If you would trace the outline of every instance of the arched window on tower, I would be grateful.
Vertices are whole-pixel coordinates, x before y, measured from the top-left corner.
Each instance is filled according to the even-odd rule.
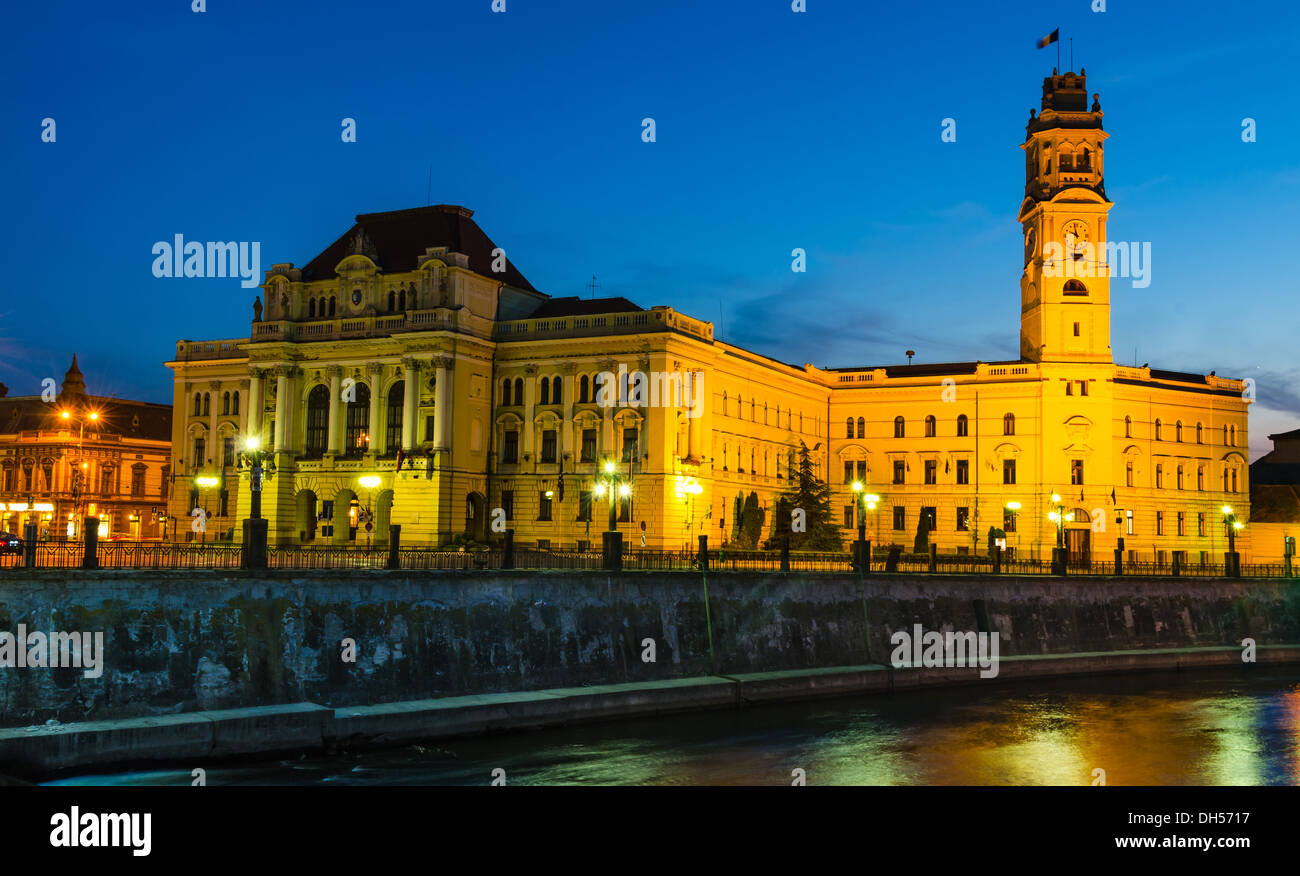
[[[540,404],[544,405],[549,404],[549,396],[550,380],[546,377],[542,377],[540,383]]]
[[[901,438],[905,437],[905,419],[901,416],[897,416],[894,421],[894,438]]]
[[[857,438],[861,439],[865,439],[865,422],[864,418],[860,417],[857,420]]]
[[[1015,415],[1009,412],[1004,415],[1004,435],[1009,436],[1015,435]]]
[[[968,417],[964,414],[958,416],[957,421],[957,437],[964,437],[968,435]]]
[[[852,417],[848,417],[846,421],[846,438],[854,438],[854,420]]]
[[[1230,443],[1231,446],[1236,446],[1236,429],[1235,425],[1231,425],[1229,429]]]
[[[406,291],[404,287],[399,291],[398,302],[398,311],[406,311]]]
[[[1125,416],[1124,423],[1125,431],[1124,433],[1126,438],[1132,438],[1132,420],[1131,416]]]
[[[1183,439],[1183,425],[1180,419],[1175,423],[1175,442],[1181,443]]]
[[[925,419],[925,437],[936,437],[937,429],[937,423],[936,418],[932,415],[928,415]]]
[[[238,416],[240,412],[240,395],[239,391],[235,391],[232,395],[231,411],[229,412],[233,415]]]
[[[1203,425],[1199,421],[1196,425],[1196,444],[1203,444]]]
[[[1154,423],[1154,440],[1162,440],[1162,423],[1160,419],[1156,419]]]
[[[1086,296],[1088,292],[1087,286],[1077,279],[1070,279],[1063,285],[1063,294],[1074,296]]]

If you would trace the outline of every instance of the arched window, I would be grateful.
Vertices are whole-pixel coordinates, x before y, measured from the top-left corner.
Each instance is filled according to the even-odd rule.
[[[589,377],[585,374],[581,376],[579,384],[579,397],[578,402],[583,404],[588,403],[589,393]]]
[[[387,311],[391,313],[395,311],[396,299],[396,294],[395,290],[390,289],[387,298]]]
[[[308,457],[319,457],[325,452],[328,432],[328,417],[330,402],[330,391],[326,385],[316,385],[309,394],[307,405],[305,452]]]
[[[227,416],[230,412],[230,391],[223,392],[222,403],[222,414]]]
[[[1160,419],[1156,419],[1154,423],[1154,440],[1161,441],[1162,424]]]
[[[514,385],[514,396],[516,405],[523,405],[525,401],[524,392],[524,384],[522,378],[516,378]]]
[[[387,399],[387,413],[385,450],[388,455],[393,456],[401,449],[402,440],[405,381],[398,381],[390,388]]]
[[[854,420],[852,417],[848,417],[846,421],[846,438],[854,438]]]
[[[1231,425],[1229,429],[1230,443],[1231,446],[1236,446],[1236,430],[1235,425]],[[1234,473],[1234,479],[1235,477],[1235,471]]]
[[[336,312],[336,296],[331,296],[329,300],[329,316],[334,316]]]
[[[1181,444],[1183,437],[1183,426],[1181,420],[1177,420],[1175,427],[1175,441]]]
[[[901,438],[905,437],[905,422],[903,416],[897,416],[894,421],[894,438]]]
[[[964,437],[968,435],[968,419],[966,415],[963,414],[958,416],[957,421],[957,437]]]
[[[1225,424],[1223,427],[1223,443],[1225,446],[1228,445],[1228,426]]]
[[[936,437],[937,423],[936,418],[932,415],[928,415],[925,419],[925,437]]]
[[[1081,295],[1086,296],[1088,293],[1087,287],[1080,281],[1076,279],[1070,279],[1063,285],[1063,295],[1070,295],[1079,296]]]
[[[1124,421],[1125,431],[1125,438],[1132,438],[1132,421],[1131,416],[1126,416]]]
[[[1202,423],[1198,422],[1196,425],[1196,444],[1203,444],[1203,428]]]
[[[604,380],[601,371],[593,375],[592,386],[592,403],[603,404],[601,400],[601,395],[604,385]]]
[[[309,300],[309,318],[314,318],[316,315],[316,300],[313,298]]]
[[[193,416],[200,416],[201,414],[202,399],[200,393],[195,393],[194,397]],[[1225,428],[1225,444],[1226,442],[1226,426]]]
[[[399,311],[406,311],[406,291],[404,288],[399,291],[398,302],[398,307]]]
[[[865,438],[865,422],[864,418],[860,417],[857,420],[857,438],[861,439]]]
[[[562,378],[557,376],[553,379],[552,386],[552,403],[558,405],[563,403],[562,394]]]
[[[511,380],[507,378],[503,380],[501,392],[501,405],[505,406],[509,406],[512,404],[511,399]]]
[[[345,442],[344,453],[348,456],[360,456],[370,445],[370,424],[369,420],[370,390],[367,384],[359,382],[354,385],[355,393],[353,399],[347,403]]]
[[[1011,413],[1006,413],[1003,420],[1004,424],[1004,435],[1011,436],[1015,435],[1015,416]]]
[[[549,404],[549,397],[550,381],[548,377],[543,377],[540,382],[540,404],[544,405]]]
[[[210,393],[204,393],[203,398],[203,408],[202,415],[206,416],[210,415]]]
[[[239,391],[234,391],[232,397],[231,409],[230,413],[237,416],[240,412],[240,395]]]

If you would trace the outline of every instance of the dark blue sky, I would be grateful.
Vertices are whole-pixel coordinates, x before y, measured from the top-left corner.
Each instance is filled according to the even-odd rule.
[[[175,340],[247,336],[253,294],[236,280],[154,279],[152,243],[170,239],[260,241],[263,262],[305,263],[350,226],[355,214],[424,205],[432,163],[432,203],[463,203],[536,287],[554,296],[581,294],[594,272],[604,294],[673,307],[717,323],[721,337],[790,362],[838,366],[900,362],[910,347],[920,362],[1016,357],[1021,236],[1014,217],[1023,192],[1023,126],[1056,59],[1055,47],[1035,51],[1034,40],[1058,26],[1105,110],[1111,239],[1152,242],[1152,284],[1143,290],[1113,281],[1113,348],[1118,361],[1255,378],[1260,402],[1252,413],[1252,447],[1263,449],[1267,432],[1300,425],[1296,329],[1300,125],[1293,69],[1298,14],[1289,2],[1108,2],[1106,13],[1091,13],[1089,0],[901,3],[809,0],[807,13],[791,13],[789,0],[507,1],[507,13],[492,14],[489,0],[372,3],[209,0],[207,13],[191,13],[189,0],[116,4],[50,1],[9,9],[0,125],[8,183],[0,224],[7,269],[0,309],[0,378],[14,394],[37,394],[43,376],[60,377],[75,350],[93,391],[168,402]],[[807,249],[808,273],[790,272],[792,248]],[[340,142],[342,118],[357,119],[357,143]],[[41,142],[41,119],[56,119],[57,143]],[[641,142],[642,118],[656,119],[657,143]],[[941,143],[940,122],[956,119],[957,142]],[[1258,142],[1242,143],[1244,117],[1256,119]]]

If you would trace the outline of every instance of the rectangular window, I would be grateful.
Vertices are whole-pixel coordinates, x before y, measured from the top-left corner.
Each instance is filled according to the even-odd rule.
[[[1130,487],[1134,487],[1134,466],[1132,461],[1128,461],[1126,464],[1126,486]]]
[[[596,454],[596,442],[597,430],[593,429],[584,429],[582,433],[581,462],[594,462]]]
[[[850,529],[854,526],[854,507],[851,505],[844,507],[843,511],[844,527]]]
[[[552,497],[550,491],[541,491],[539,495],[539,506],[538,521],[551,521],[552,517]]]
[[[905,530],[906,526],[905,509],[903,506],[893,506],[893,530]]]
[[[542,434],[541,463],[552,463],[556,462],[556,430],[543,430]]]
[[[921,517],[927,521],[927,529],[932,532],[937,529],[937,509],[932,506],[926,506],[921,508]]]
[[[435,415],[426,415],[424,429],[424,441],[431,441],[435,440],[436,431],[435,430]]]
[[[195,470],[201,469],[206,464],[205,445],[205,439],[200,437],[194,439],[193,446],[193,455],[191,468]]]
[[[848,484],[853,480],[854,466],[853,462],[844,462],[844,483]]]
[[[1181,511],[1177,513],[1176,523],[1177,521],[1177,534],[1180,536],[1186,536],[1186,513]]]
[[[1017,512],[1011,509],[1004,508],[1004,523],[1003,528],[1005,532],[1010,533],[1016,532],[1017,520]]]
[[[621,497],[619,501],[619,509],[618,520],[621,522],[629,522],[631,519],[631,496]]]
[[[1003,483],[1009,485],[1014,485],[1016,482],[1016,460],[1004,460],[1003,465]]]
[[[962,507],[958,506],[956,513],[956,529],[959,531],[969,531],[969,507]]]
[[[633,456],[637,449],[638,438],[637,433],[637,428],[631,427],[623,429],[622,462],[632,462]]]
[[[1088,396],[1088,382],[1082,380],[1078,382],[1079,386],[1079,396]]]
[[[1155,470],[1155,484],[1156,488],[1161,488],[1163,484],[1163,464],[1157,464]]]
[[[514,464],[518,463],[518,444],[519,434],[517,430],[505,430],[503,438],[502,454],[501,461],[505,464]]]
[[[144,494],[146,469],[143,467],[133,467],[131,482],[131,495],[136,496],[141,496]]]
[[[867,471],[866,466],[866,460],[856,462],[857,479],[865,484],[866,482],[866,475]]]
[[[1207,535],[1207,520],[1205,512],[1199,512],[1197,515],[1197,535],[1203,537]]]
[[[229,491],[223,489],[219,495],[219,517],[227,517],[229,514]]]
[[[502,507],[507,521],[511,521],[514,519],[513,510],[513,490],[503,490],[502,495]]]
[[[1073,382],[1069,381],[1066,381],[1066,395],[1073,396]]]
[[[223,439],[222,464],[225,468],[235,465],[235,439],[232,437],[227,437]]]
[[[1132,510],[1128,510],[1125,512],[1126,520],[1126,535],[1134,535],[1134,514]]]
[[[1071,481],[1072,485],[1082,485],[1084,481],[1083,460],[1077,459],[1071,461]]]
[[[1156,535],[1164,535],[1164,511],[1156,511]]]
[[[593,496],[592,491],[584,490],[579,493],[578,514],[577,521],[591,522],[592,518]]]
[[[956,463],[956,484],[963,485],[969,484],[969,460],[958,460]]]
[[[894,461],[893,466],[893,484],[905,484],[905,461]]]
[[[924,484],[937,484],[937,461],[933,460],[926,460],[924,464]]]

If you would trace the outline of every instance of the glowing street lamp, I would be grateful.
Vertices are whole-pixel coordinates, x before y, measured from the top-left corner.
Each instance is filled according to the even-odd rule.
[[[366,509],[365,513],[366,517],[367,531],[367,548],[371,543],[371,534],[373,530],[373,515],[372,508],[373,490],[381,484],[381,478],[376,475],[363,475],[358,479],[361,486],[367,488],[368,494]]]
[[[620,475],[616,462],[607,459],[603,465],[603,474],[598,478],[593,488],[593,494],[597,497],[604,497],[608,493],[609,503],[609,532],[617,532],[616,512],[618,500],[631,496],[631,484]]]
[[[212,488],[219,484],[219,479],[211,475],[199,475],[194,478],[194,482],[202,495],[203,490]],[[200,529],[201,535],[201,542],[206,542],[206,528],[208,516],[209,517],[205,498],[203,505],[202,511],[204,520]]]

